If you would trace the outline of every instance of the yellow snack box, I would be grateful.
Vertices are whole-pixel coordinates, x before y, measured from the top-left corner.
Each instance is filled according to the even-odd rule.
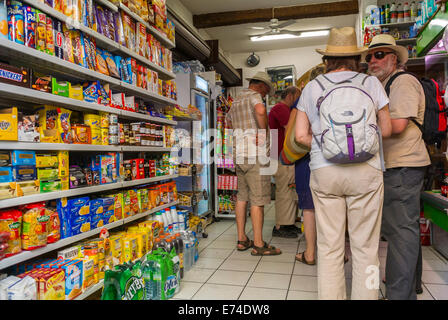
[[[134,235],[128,235],[123,238],[123,248],[122,252],[123,258],[123,263],[130,262],[134,261],[134,260],[138,259],[138,248],[137,237]]]
[[[39,168],[49,168],[58,167],[58,156],[55,154],[36,154],[36,167]]]
[[[45,106],[38,107],[36,110],[38,114],[39,123],[40,143],[61,143],[61,138],[58,132],[58,108],[54,106],[43,105]]]
[[[60,177],[61,185],[61,190],[69,190],[69,177],[67,176],[62,176],[64,177]]]
[[[96,114],[84,114],[84,123],[85,125],[89,125],[92,129],[97,128],[95,129],[100,129],[101,127],[101,116]]]
[[[58,159],[59,167],[58,165],[59,171],[59,177],[68,177],[69,175],[69,152],[67,151],[58,151]]]
[[[94,271],[94,259],[91,257],[87,256],[87,257],[82,258],[83,262],[83,290],[87,289],[91,286],[97,282],[95,282]]]
[[[75,85],[71,84],[69,87],[69,98],[80,100],[84,100],[83,87],[81,84]]]
[[[124,263],[123,262],[123,258],[122,254],[123,250],[122,237],[121,235],[113,235],[109,237],[110,243],[110,249],[112,257],[112,260],[113,266]]]
[[[12,108],[0,109],[0,140],[5,140],[18,141],[18,115],[17,106]]]

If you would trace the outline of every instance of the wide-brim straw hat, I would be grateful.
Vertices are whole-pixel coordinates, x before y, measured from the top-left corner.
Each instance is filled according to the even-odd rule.
[[[245,79],[249,81],[253,79],[254,80],[262,81],[264,83],[269,86],[270,90],[269,95],[272,96],[273,96],[275,92],[275,88],[273,82],[272,84],[271,78],[266,72],[260,71],[253,76]]]
[[[325,50],[320,49],[316,49],[317,52],[325,56],[333,56],[337,57],[352,56],[360,55],[368,50],[364,47],[358,47],[357,42],[355,29],[352,27],[344,27],[342,28],[332,28],[330,33],[326,48]]]
[[[375,36],[374,36],[368,48],[368,51],[371,51],[373,49],[384,48],[388,48],[392,50],[397,54],[399,63],[404,64],[408,61],[408,51],[405,47],[397,45],[395,40],[393,36],[386,34],[380,34]],[[368,52],[366,52],[363,56],[363,61],[365,60],[365,56],[366,56]]]

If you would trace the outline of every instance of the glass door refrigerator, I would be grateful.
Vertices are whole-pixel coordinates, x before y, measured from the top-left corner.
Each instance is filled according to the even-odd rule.
[[[189,177],[179,177],[177,182],[178,192],[187,191],[193,193],[193,198],[191,210],[195,215],[201,216],[205,216],[213,212],[212,208],[211,189],[211,178],[210,137],[207,130],[211,127],[210,106],[210,87],[208,81],[196,74],[192,73],[177,73],[176,77],[178,104],[184,107],[191,105],[195,106],[202,114],[201,120],[189,121],[187,124],[180,121],[178,126],[189,131],[191,136],[191,145],[190,160],[193,166],[191,179],[185,179]]]

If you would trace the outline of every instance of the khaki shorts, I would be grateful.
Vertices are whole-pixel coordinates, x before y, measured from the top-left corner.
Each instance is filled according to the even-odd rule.
[[[269,204],[271,201],[271,175],[260,175],[260,163],[254,164],[244,164],[236,165],[236,171],[238,182],[238,186],[237,201],[250,201],[251,206],[263,206]]]

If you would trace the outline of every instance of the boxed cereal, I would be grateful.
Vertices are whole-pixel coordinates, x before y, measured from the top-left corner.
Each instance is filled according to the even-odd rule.
[[[0,140],[5,140],[18,141],[18,118],[17,107],[12,107],[14,108],[0,109]]]

